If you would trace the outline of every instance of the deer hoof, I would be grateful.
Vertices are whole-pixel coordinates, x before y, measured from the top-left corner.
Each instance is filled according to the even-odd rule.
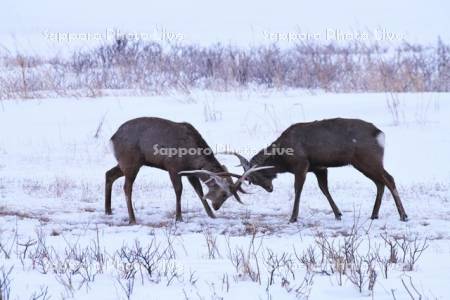
[[[379,215],[372,215],[371,218],[373,220],[380,218],[377,216]]]
[[[339,215],[335,215],[335,219],[339,221],[341,221],[342,217],[342,214],[337,214]]]
[[[112,215],[112,210],[105,210],[105,214],[108,215]]]
[[[408,217],[405,213],[405,215],[402,215],[400,219],[400,220],[404,222],[408,221]]]
[[[183,218],[180,216],[176,216],[176,222],[183,222]]]
[[[292,223],[296,223],[297,222],[297,218],[295,217],[296,218],[292,217],[291,217],[289,222]]]

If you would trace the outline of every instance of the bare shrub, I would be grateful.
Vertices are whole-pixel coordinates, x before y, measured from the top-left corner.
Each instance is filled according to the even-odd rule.
[[[117,277],[117,282],[118,282],[121,289],[125,295],[127,300],[131,299],[132,293],[133,295],[135,280],[135,272],[131,274],[130,275],[130,276],[124,279],[118,278]]]
[[[294,247],[294,252],[295,256],[302,266],[303,265],[306,269],[306,270],[310,272],[315,269],[317,265],[316,250],[313,246],[309,246],[301,255],[297,253],[296,249]]]
[[[35,292],[31,295],[30,300],[48,300],[51,298],[49,294],[48,293],[48,287],[46,286],[41,286],[38,292]]]
[[[400,101],[397,93],[389,93],[386,99],[386,103],[387,107],[392,119],[392,123],[394,126],[398,126],[400,124],[400,120],[402,112],[401,103]]]
[[[16,55],[7,54],[0,62],[9,71],[0,73],[0,99],[15,98],[31,98],[49,96],[97,97],[102,95],[105,90],[134,90],[134,93],[161,94],[169,90],[177,90],[187,94],[194,88],[212,89],[223,91],[252,85],[268,88],[301,88],[311,90],[319,89],[335,92],[441,92],[450,91],[450,47],[439,39],[437,44],[428,46],[404,42],[399,46],[383,47],[378,44],[367,44],[357,41],[340,46],[336,43],[322,44],[311,41],[297,44],[289,48],[279,48],[276,44],[259,46],[246,49],[218,44],[205,47],[194,45],[173,45],[166,48],[155,42],[129,41],[124,38],[118,38],[115,42],[92,49],[77,51],[67,58],[58,57],[44,58],[20,54]],[[206,107],[207,115],[214,115],[214,108]]]
[[[10,276],[13,269],[11,266],[8,270],[4,268],[4,266],[3,266],[1,267],[0,268],[0,300],[8,300],[10,299],[11,291],[11,280]]]
[[[427,238],[423,239],[425,240],[421,240],[416,236],[412,239],[407,239],[407,243],[402,243],[402,245],[408,245],[405,247],[401,247],[402,251],[407,252],[403,254],[405,266],[403,267],[404,271],[413,271],[416,264],[419,259],[425,250],[429,247]]]
[[[295,288],[295,292],[296,298],[301,299],[309,299],[309,295],[310,295],[313,284],[314,274],[310,272],[307,272],[304,277],[300,284]]]
[[[235,269],[231,274],[224,273],[218,282],[205,282],[210,286],[212,299],[221,297],[216,293],[218,287],[223,292],[229,292],[231,283],[229,279],[236,281],[248,280],[266,289],[267,297],[272,297],[271,292],[280,288],[299,299],[308,299],[316,276],[326,276],[341,286],[346,282],[350,283],[361,293],[370,293],[373,299],[380,272],[384,278],[388,278],[388,272],[392,269],[402,272],[416,269],[420,258],[428,246],[428,241],[409,233],[398,235],[381,234],[381,239],[373,239],[368,230],[359,223],[359,218],[355,217],[353,226],[343,234],[330,236],[320,232],[315,234],[313,243],[305,247],[302,251],[270,248],[263,244],[264,234],[254,226],[248,226],[249,239],[244,245],[232,245],[229,237],[225,237],[228,260]],[[189,284],[193,290],[198,289],[197,282],[204,282],[193,270],[183,270],[175,259],[176,253],[173,245],[176,237],[170,229],[158,238],[153,234],[149,240],[136,240],[130,245],[125,244],[111,255],[105,250],[97,228],[95,236],[83,246],[78,239],[66,239],[62,233],[57,239],[64,239],[66,246],[58,250],[49,245],[43,227],[37,227],[34,237],[17,238],[17,230],[10,238],[13,242],[3,246],[2,256],[8,253],[8,259],[19,259],[24,271],[34,271],[54,277],[62,290],[61,297],[74,298],[83,287],[88,292],[101,273],[112,276],[117,281],[116,288],[120,298],[132,299],[136,284],[142,283],[140,288],[148,284],[161,284],[168,287],[177,283]],[[0,284],[1,300],[11,298],[12,267],[0,266]],[[418,290],[410,277],[404,273],[398,283],[412,299],[426,299],[424,290]],[[209,258],[219,258],[221,249],[216,238],[208,229],[202,232],[207,245]],[[31,299],[50,299],[47,287],[43,286],[31,295]],[[395,300],[395,292],[391,291]],[[6,244],[0,238],[0,243]]]
[[[51,249],[48,247],[45,236],[41,229],[36,229],[36,244],[29,252],[28,256],[32,263],[32,268],[36,270],[42,274],[47,274],[51,269],[54,265],[52,260]]]
[[[207,247],[209,260],[210,259],[214,259],[221,256],[217,244],[217,237],[212,234],[211,231],[207,230],[203,230],[203,233]]]
[[[106,117],[106,113],[105,113],[100,120],[94,135],[94,138],[98,138],[99,137],[103,127],[104,122]]]
[[[266,249],[266,255],[263,255],[264,263],[269,274],[268,279],[267,286],[269,287],[275,283],[275,277],[277,276],[281,278],[282,282],[286,281],[290,278],[295,279],[294,264],[290,254],[284,252],[280,255],[278,255],[270,249]]]
[[[204,118],[205,122],[213,122],[218,121],[222,119],[222,112],[216,109],[214,103],[206,102],[204,104],[203,114],[204,112]]]
[[[237,274],[237,279],[249,279],[254,282],[261,284],[261,273],[259,261],[259,252],[261,248],[261,244],[258,246],[255,245],[256,234],[256,230],[254,230],[250,241],[247,249],[240,247],[236,247],[232,249],[230,245],[229,240],[227,240],[228,252],[228,258],[234,267]]]
[[[53,193],[56,198],[60,198],[64,196],[68,190],[68,189],[73,188],[75,184],[70,179],[61,177],[56,177],[52,183],[50,184],[48,188],[51,193]]]
[[[15,240],[17,236],[15,234],[15,237],[13,241],[8,244],[10,245],[8,245],[1,240],[0,241],[0,253],[3,254],[4,258],[6,259],[10,259],[14,244],[15,244]]]
[[[379,252],[378,253],[377,261],[384,277],[386,280],[388,277],[388,273],[391,266],[396,264],[399,261],[397,248],[397,244],[395,240],[385,232],[386,233],[384,233],[380,235],[383,241],[384,241],[384,245],[388,247],[388,256],[386,257],[381,256]]]
[[[402,277],[401,280],[403,286],[412,300],[419,299],[417,300],[422,300],[423,298],[423,297],[422,293],[420,293],[413,282],[412,277],[410,276],[406,276],[410,279],[408,280],[409,284],[409,287],[408,285],[404,280]],[[425,297],[425,299],[429,299],[429,297]]]
[[[356,256],[354,262],[349,267],[349,272],[346,273],[347,277],[358,289],[361,294],[366,286],[368,291],[373,292],[377,277],[377,273],[375,269],[375,260],[376,256],[373,255],[369,252],[367,255],[361,256],[360,255]]]
[[[379,273],[383,274],[383,278],[387,279],[389,271],[393,266],[400,266],[405,271],[412,271],[423,253],[429,246],[427,239],[420,239],[417,235],[405,234],[398,236],[388,235],[386,232],[381,235],[382,243],[373,242],[371,237],[368,231],[362,230],[362,226],[358,224],[358,218],[355,218],[354,224],[349,232],[343,237],[331,238],[320,232],[316,233],[315,238],[315,246],[307,248],[302,254],[298,254],[294,249],[295,256],[301,265],[305,266],[308,272],[320,273],[328,276],[335,274],[338,285],[343,285],[343,280],[346,279],[352,283],[358,290],[361,293],[366,290],[373,294],[374,289]],[[361,246],[365,240],[364,247]],[[314,255],[317,251],[319,255]]]

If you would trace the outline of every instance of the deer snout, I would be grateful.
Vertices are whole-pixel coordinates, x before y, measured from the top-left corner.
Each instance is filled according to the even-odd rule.
[[[222,205],[223,202],[214,202],[213,200],[212,205],[212,206],[215,211],[219,210]]]
[[[268,192],[273,192],[273,185],[271,184],[269,185],[263,188]]]

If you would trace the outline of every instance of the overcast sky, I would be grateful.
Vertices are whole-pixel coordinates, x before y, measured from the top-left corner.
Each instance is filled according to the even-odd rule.
[[[399,36],[414,42],[435,42],[439,35],[445,41],[450,42],[450,1],[438,0],[416,1],[407,0],[393,1],[384,0],[372,1],[353,0],[349,1],[298,1],[245,1],[241,0],[217,1],[206,0],[186,1],[105,1],[82,0],[78,1],[62,1],[44,0],[40,1],[10,0],[2,0],[0,7],[0,33],[3,38],[1,44],[10,43],[13,39],[18,47],[24,47],[27,40],[29,45],[35,46],[47,37],[45,33],[65,32],[98,34],[115,29],[126,32],[154,34],[166,31],[168,37],[183,39],[183,41],[207,44],[216,42],[244,44],[258,44],[279,34],[297,33],[310,34],[321,34],[318,38],[324,40],[328,30],[334,30],[341,33],[372,32],[384,29],[386,33]]]

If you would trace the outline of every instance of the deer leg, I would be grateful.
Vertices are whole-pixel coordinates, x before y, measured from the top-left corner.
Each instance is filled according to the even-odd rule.
[[[390,191],[394,199],[400,218],[401,221],[407,221],[408,217],[404,209],[397,190],[396,187],[394,179],[386,170],[383,170],[383,176],[384,182]]]
[[[393,196],[398,212],[402,221],[406,221],[408,217],[407,216],[404,209],[401,201],[393,178],[383,167],[382,160],[378,160],[374,162],[366,161],[360,159],[353,162],[353,166],[369,178],[376,184],[377,188],[377,195],[374,206],[371,218],[374,219],[378,218],[378,214],[381,203],[384,190],[384,185],[387,186]]]
[[[377,194],[373,210],[371,217],[371,219],[378,219],[379,210],[381,205],[383,195],[385,186],[385,184],[381,182],[375,181],[374,181],[376,185],[377,189]]]
[[[129,218],[129,224],[136,224],[136,220],[132,203],[132,188],[139,169],[135,170],[133,170],[125,172],[125,176],[124,191],[126,196],[127,206]]]
[[[354,167],[363,174],[374,182],[377,188],[377,193],[372,213],[371,219],[378,219],[378,215],[381,204],[384,191],[384,182],[382,174],[383,170],[382,162],[380,161],[375,164],[365,163],[359,159],[352,163]]]
[[[111,204],[111,200],[112,188],[114,181],[123,176],[125,175],[123,173],[119,166],[115,166],[115,167],[111,169],[105,173],[105,214],[110,215],[112,214]]]
[[[199,197],[203,205],[205,210],[210,218],[215,218],[215,216],[205,198],[204,197],[203,191],[202,188],[200,181],[197,177],[193,176],[188,176],[188,179],[190,183]]]
[[[313,171],[316,176],[318,183],[319,187],[322,192],[326,197],[330,205],[337,220],[341,220],[341,218],[342,214],[337,206],[334,201],[329,191],[328,187],[327,172],[328,174],[327,169],[319,169]]]
[[[294,189],[295,189],[294,204],[292,214],[290,220],[291,223],[297,222],[297,219],[299,211],[299,207],[300,197],[306,176],[308,168],[306,166],[303,170],[299,171],[295,174],[295,178]]]
[[[169,172],[171,181],[172,181],[173,187],[175,191],[176,197],[176,221],[183,221],[182,217],[181,206],[182,185],[182,183],[181,176],[175,172]]]

